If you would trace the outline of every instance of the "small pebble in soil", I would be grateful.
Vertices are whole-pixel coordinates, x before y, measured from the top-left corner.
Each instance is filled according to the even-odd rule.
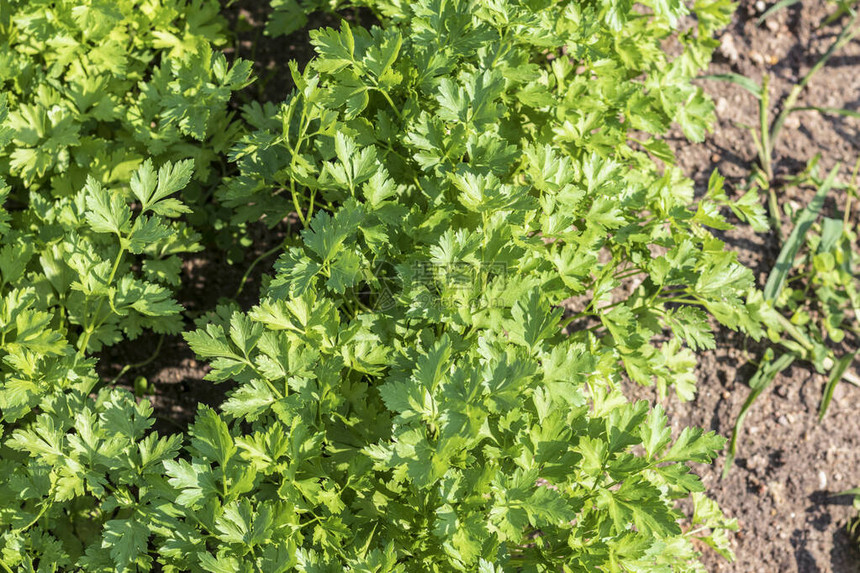
[[[819,489],[822,490],[826,490],[828,481],[825,472],[820,470],[818,473],[818,481]]]
[[[779,24],[776,20],[770,19],[768,20],[767,20],[765,24],[766,26],[771,32],[776,33],[779,29],[780,25]]]
[[[799,117],[795,114],[792,114],[787,116],[787,117],[783,124],[785,128],[790,129],[798,129],[801,125]]]
[[[770,481],[767,485],[772,497],[775,504],[779,506],[783,503],[784,499],[783,495],[784,491],[784,487],[782,483],[775,481]],[[776,515],[776,511],[774,508],[771,513],[772,515]]]
[[[836,482],[841,481],[842,477],[842,476],[839,472],[833,474],[833,480]]]
[[[845,389],[844,385],[840,384],[835,387],[833,392],[832,401],[837,404],[843,397],[845,393]]]
[[[762,0],[757,0],[755,3],[755,7],[758,12],[761,13],[765,11],[767,7],[766,3]]]
[[[756,454],[747,459],[747,469],[757,472],[760,470],[765,470],[768,464],[767,460],[764,456],[760,454]]]
[[[751,51],[749,54],[750,59],[756,64],[759,65],[763,65],[765,60],[763,56],[759,52],[755,51]]]
[[[723,34],[720,39],[720,44],[719,51],[728,61],[735,63],[739,58],[739,53],[734,41],[734,37],[730,34]]]
[[[785,426],[789,426],[790,424],[789,420],[788,420],[787,416],[783,415],[780,415],[777,421],[780,425]]]

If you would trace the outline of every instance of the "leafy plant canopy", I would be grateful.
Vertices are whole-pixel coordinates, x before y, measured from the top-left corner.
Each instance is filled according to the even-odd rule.
[[[731,558],[727,533],[737,525],[722,514],[688,464],[712,462],[724,439],[692,427],[673,436],[663,408],[626,400],[618,387],[624,377],[692,399],[697,351],[715,347],[711,320],[760,338],[774,315],[748,271],[711,231],[729,228],[726,211],[756,222],[766,218],[754,195],[731,201],[716,174],[705,197],[696,199],[663,137],[676,124],[691,141],[701,141],[713,119],[712,103],[690,80],[706,65],[733,7],[725,0],[538,2],[371,2],[380,25],[366,29],[347,22],[309,34],[317,56],[305,69],[289,65],[296,90],[280,105],[249,103],[239,119],[227,112],[230,93],[248,82],[249,65],[216,52],[225,40],[216,2],[195,1],[93,2],[7,2],[0,4],[0,29],[10,46],[0,65],[5,94],[0,112],[0,165],[7,180],[0,249],[3,443],[0,452],[0,562],[5,570],[166,571],[703,571],[698,550],[704,543]],[[207,379],[231,388],[220,408],[201,407],[187,432],[163,436],[154,431],[151,404],[100,381],[93,368],[101,349],[145,332],[182,333],[192,350],[212,366]],[[288,237],[253,309],[225,303],[188,324],[174,293],[181,280],[181,256],[204,248],[213,220],[191,213],[193,205],[217,205],[234,227],[262,220],[272,228],[295,216],[302,231]],[[684,50],[671,59],[661,45],[674,37]],[[694,514],[685,516],[676,503],[689,497]],[[677,29],[688,13],[694,27]]]

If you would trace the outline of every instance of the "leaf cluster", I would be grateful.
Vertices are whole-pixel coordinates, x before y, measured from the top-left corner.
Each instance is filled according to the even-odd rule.
[[[91,176],[104,185],[126,182],[134,170],[148,157],[158,162],[194,159],[197,179],[207,183],[241,129],[226,106],[232,92],[248,84],[251,63],[239,60],[230,65],[216,47],[226,44],[224,21],[214,0],[103,1],[99,0],[9,0],[0,5],[0,40],[5,48],[0,56],[0,84],[7,97],[9,113],[2,126],[10,135],[1,152],[0,175],[11,182],[20,182],[30,189],[43,189],[55,196],[72,196]]]
[[[168,288],[179,280],[179,254],[199,247],[181,217],[189,209],[175,196],[191,181],[192,162],[139,162],[120,183],[95,177],[56,200],[33,192],[27,209],[0,216],[3,350],[0,516],[0,562],[9,570],[398,572],[417,571],[702,571],[695,539],[730,557],[727,533],[737,525],[724,517],[689,464],[711,462],[725,440],[693,427],[674,435],[662,408],[626,400],[618,386],[627,378],[692,398],[697,351],[714,347],[711,320],[759,338],[766,306],[749,272],[711,231],[727,229],[726,210],[763,216],[751,201],[729,201],[716,176],[706,197],[696,200],[663,138],[675,124],[693,141],[701,140],[713,117],[711,101],[691,81],[716,46],[711,33],[728,21],[731,5],[723,0],[697,0],[696,27],[676,32],[689,7],[678,0],[560,2],[374,2],[383,26],[326,28],[310,34],[317,56],[304,70],[289,66],[297,88],[281,106],[251,104],[243,112],[250,129],[231,149],[238,172],[217,194],[237,225],[262,219],[273,227],[295,213],[303,231],[289,240],[250,311],[228,304],[204,314],[184,339],[211,367],[207,379],[231,386],[218,410],[202,406],[187,433],[164,437],[154,431],[150,403],[99,383],[91,354],[144,328],[175,333],[182,324]],[[141,45],[183,51],[169,18]],[[670,59],[661,46],[675,36],[685,49]],[[694,513],[686,517],[677,506],[690,498]],[[213,30],[194,17],[191,30]],[[207,5],[190,1],[185,16]],[[23,261],[19,244],[35,245]]]
[[[857,318],[860,314],[860,286],[855,271],[859,262],[856,248],[856,231],[851,221],[851,204],[857,194],[857,172],[860,162],[855,167],[851,182],[847,185],[840,185],[837,180],[839,166],[834,167],[826,177],[819,176],[818,155],[809,162],[806,170],[788,184],[816,189],[814,199],[808,206],[794,213],[787,209],[787,214],[794,219],[794,227],[783,247],[777,264],[769,277],[764,293],[772,299],[780,320],[768,331],[771,340],[778,343],[792,356],[810,362],[818,372],[830,375],[818,413],[823,419],[837,384],[845,377],[858,382],[847,372],[856,354],[858,331]],[[835,188],[844,191],[843,217],[821,216],[827,195]]]

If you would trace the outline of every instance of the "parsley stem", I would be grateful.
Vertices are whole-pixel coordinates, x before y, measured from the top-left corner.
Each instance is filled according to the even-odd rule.
[[[620,274],[614,275],[615,280],[621,280],[635,276],[639,274],[645,273],[646,271],[637,268],[637,269],[625,271]]]
[[[307,215],[307,219],[310,220],[313,214],[315,203],[316,193],[316,189],[311,189],[310,192],[309,203]]]
[[[252,361],[247,356],[243,357],[234,354],[233,357],[243,363],[260,377],[279,400],[285,397],[285,393],[281,393],[267,377],[261,373]]]
[[[297,157],[300,151],[307,129],[309,122],[307,118],[307,111],[303,105],[301,114],[299,130],[295,147],[292,151],[289,168],[290,184],[291,195],[294,207],[303,227],[307,227],[310,216],[310,212],[313,206],[313,198],[311,204],[307,217],[302,213],[302,209],[297,196],[296,190],[295,179],[293,175]]]
[[[101,298],[93,315],[94,319],[92,323],[87,326],[82,337],[82,343],[79,339],[78,357],[82,357],[85,353],[91,336],[94,332],[103,322],[96,324],[103,306],[105,298]],[[120,241],[120,245],[118,253],[115,259],[106,284],[109,289],[113,282],[119,266],[125,251],[125,247],[122,240],[122,236],[118,234]]]
[[[776,317],[780,324],[790,336],[808,351],[812,351],[814,347],[813,343],[797,329],[797,328],[791,321],[781,314],[777,312]]]
[[[403,117],[401,111],[397,109],[396,105],[394,103],[390,97],[387,93],[380,90],[383,95],[390,105],[396,116],[398,120],[403,121]]]
[[[1,557],[0,559],[0,566],[2,566],[3,570],[7,572],[8,573],[13,573],[11,569],[5,562]]]
[[[668,287],[670,288],[663,289],[661,288],[658,292],[658,296],[668,296],[666,295],[672,296],[689,292],[689,287],[678,287],[674,288]]]
[[[560,328],[563,329],[570,325],[575,320],[589,316],[596,317],[601,315],[597,312],[592,312],[586,309],[563,320],[560,324]],[[594,309],[597,311],[603,312],[625,303],[628,300],[623,300],[601,307]],[[593,327],[585,330],[590,330],[597,327]],[[597,325],[598,328],[601,325]]]
[[[307,227],[307,220],[304,215],[300,204],[298,200],[295,184],[294,180],[291,177],[290,183],[291,191],[291,195],[292,201],[298,217],[303,227]]]
[[[26,525],[22,527],[12,530],[13,534],[25,532],[39,521],[43,517],[46,512],[53,504],[53,500],[46,500],[38,514]]]
[[[260,568],[254,546],[249,544],[248,546],[252,559],[253,566],[255,571],[262,573],[262,569]]]
[[[256,266],[258,264],[263,260],[284,249],[289,241],[289,234],[281,243],[263,253],[254,259],[241,278],[239,286],[235,292],[233,298],[237,299],[242,292],[247,281],[251,273]]]
[[[154,361],[159,356],[164,338],[163,333],[159,338],[156,348],[152,355],[140,362],[124,365],[118,374],[111,380],[110,385],[113,386],[127,371],[144,367]]]
[[[701,526],[693,530],[687,531],[684,536],[693,536],[708,529],[708,527],[706,526]]]
[[[847,190],[847,195],[845,205],[845,211],[843,217],[843,227],[848,228],[850,217],[852,199],[857,192],[858,172],[860,169],[860,158],[858,158],[856,162],[852,173],[851,182]]]
[[[667,299],[662,302],[684,304],[697,305],[704,306],[704,303],[698,300],[694,299],[685,298],[679,297],[672,297]]]
[[[394,112],[399,121],[403,122],[403,117],[401,112],[396,106],[391,98],[388,93],[380,88],[378,83],[373,77],[369,78],[373,81],[375,90],[382,94],[387,101]]]

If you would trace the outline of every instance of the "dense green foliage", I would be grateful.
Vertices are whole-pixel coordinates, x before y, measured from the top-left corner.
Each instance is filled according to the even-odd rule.
[[[17,49],[13,67],[31,69],[33,87],[10,89],[10,117],[0,116],[4,168],[17,203],[2,216],[2,448],[0,452],[0,562],[7,570],[163,571],[702,571],[694,538],[730,557],[726,521],[687,464],[710,462],[725,440],[689,427],[673,438],[662,408],[627,401],[617,388],[623,377],[693,396],[695,351],[715,346],[709,317],[759,338],[766,307],[751,275],[709,230],[728,228],[722,208],[759,221],[763,210],[749,196],[732,203],[715,177],[707,195],[697,201],[662,137],[676,123],[690,140],[700,141],[713,118],[711,102],[689,79],[706,65],[732,7],[726,0],[697,0],[692,29],[675,30],[688,8],[678,0],[568,2],[372,2],[382,27],[323,29],[310,34],[318,55],[304,70],[290,66],[297,90],[280,106],[253,104],[243,110],[247,127],[230,127],[225,105],[231,90],[244,84],[248,67],[208,52],[220,40],[217,15],[207,2],[124,2],[62,10],[63,2],[0,3],[7,42],[35,42],[32,55]],[[195,353],[212,364],[208,379],[233,388],[218,411],[202,406],[186,435],[157,436],[149,403],[101,383],[93,369],[98,349],[146,330],[182,331],[182,312],[169,290],[179,282],[180,254],[199,249],[198,238],[186,223],[192,168],[201,182],[216,176],[208,168],[230,144],[235,169],[215,194],[236,225],[261,220],[274,227],[294,212],[304,230],[289,238],[253,309],[224,305],[204,315],[184,336]],[[130,63],[118,72],[91,55],[111,42],[90,36],[89,9],[127,24],[101,29]],[[37,107],[52,126],[33,139],[20,119]],[[67,26],[69,41],[47,41],[47,26]],[[674,39],[684,50],[669,59],[661,45]],[[691,497],[694,514],[685,518],[675,503]]]
[[[241,59],[230,63],[218,48],[228,43],[226,22],[220,14],[218,0],[123,0],[112,2],[97,0],[6,0],[0,3],[0,42],[9,47],[0,53],[0,89],[5,95],[9,112],[0,129],[7,133],[0,156],[0,175],[13,185],[11,198],[26,204],[28,194],[38,189],[53,197],[69,197],[78,192],[90,176],[104,185],[124,185],[145,158],[158,163],[188,159],[194,160],[194,179],[183,192],[184,199],[195,208],[189,222],[222,248],[232,248],[245,229],[237,227],[225,233],[219,208],[210,198],[228,169],[225,155],[244,128],[227,106],[232,93],[248,84],[252,64]]]
[[[764,294],[775,298],[775,308],[783,312],[788,319],[790,338],[782,342],[787,350],[813,363],[821,373],[830,369],[834,358],[832,347],[854,339],[857,334],[853,318],[860,309],[860,294],[854,270],[857,265],[857,255],[852,246],[857,240],[856,231],[850,220],[850,205],[856,193],[856,167],[854,177],[855,184],[838,186],[844,191],[844,215],[839,218],[819,216],[827,196],[837,185],[838,165],[826,177],[819,176],[816,157],[805,172],[796,178],[791,184],[813,188],[817,190],[811,203],[794,213],[794,228],[783,249],[778,266],[771,274],[765,286]]]
[[[317,12],[336,10],[340,3],[336,0],[268,0],[272,11],[266,23],[265,31],[267,35],[275,37],[287,35],[294,33],[307,25],[309,16]]]
[[[105,184],[125,182],[145,157],[158,161],[194,158],[197,179],[207,181],[212,164],[230,147],[238,129],[225,107],[232,91],[247,84],[251,64],[242,60],[229,65],[223,55],[212,50],[227,41],[218,3],[210,0],[102,1],[7,0],[0,4],[0,39],[7,48],[0,55],[0,83],[8,97],[10,112],[3,125],[12,132],[0,164],[0,174],[19,180],[29,188],[45,187],[58,195],[71,195],[81,187],[88,175]]]

